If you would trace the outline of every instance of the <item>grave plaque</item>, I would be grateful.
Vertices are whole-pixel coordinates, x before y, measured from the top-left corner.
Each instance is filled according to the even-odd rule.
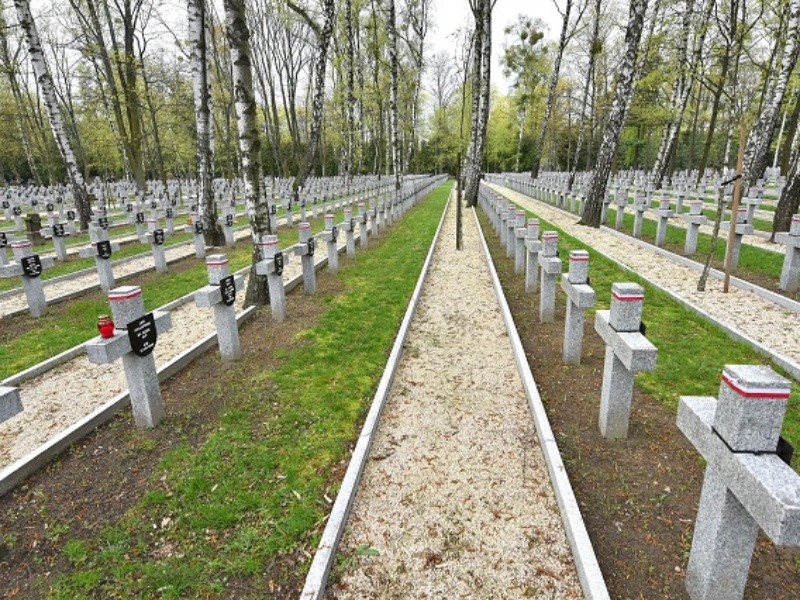
[[[20,262],[24,275],[33,279],[39,277],[42,271],[42,264],[39,256],[35,254],[34,255],[21,257]]]
[[[31,200],[31,206],[38,206],[38,200],[34,198],[34,199]]]
[[[202,235],[204,231],[204,227],[202,222],[196,222],[194,225],[196,235]]]
[[[165,236],[163,229],[157,229],[153,231],[153,244],[160,246],[164,244]]]
[[[307,243],[308,250],[308,254],[309,256],[313,256],[315,252],[315,238],[310,238]]]
[[[155,347],[157,339],[157,332],[154,317],[151,312],[139,318],[134,320],[127,324],[127,329],[132,351],[139,357],[149,356]]]
[[[72,210],[68,210],[66,214],[67,219],[73,221],[74,221],[76,216],[74,211]]]
[[[22,212],[21,208],[19,206],[15,206],[12,210],[14,216],[21,216]]]
[[[52,212],[54,209],[54,205],[51,203],[49,201],[46,205],[46,209],[48,212]]]
[[[236,291],[234,278],[233,274],[223,278],[221,278],[219,283],[222,296],[222,302],[227,306],[232,306],[235,301]]]
[[[145,217],[144,213],[140,212],[136,213],[136,223],[138,223],[143,224],[145,221]]]
[[[6,234],[2,232],[0,232],[0,248],[6,248],[8,244],[8,240]]]
[[[158,203],[155,201],[151,201],[150,206],[151,209],[154,210],[158,208]]]
[[[174,214],[174,212],[172,208],[167,208],[166,211],[166,218],[170,219],[173,218]]]
[[[227,226],[232,227],[234,224],[234,219],[233,215],[229,214],[227,214],[225,218]]]
[[[102,217],[98,219],[98,224],[101,229],[107,230],[108,228],[108,218],[106,217]]]
[[[53,235],[54,237],[63,238],[65,235],[65,229],[63,224],[55,224],[52,228]]]
[[[131,203],[127,203],[129,204],[126,204],[126,212],[130,212],[129,213],[133,212],[133,206]]]
[[[284,268],[284,257],[282,252],[278,252],[274,255],[274,259],[275,273],[277,275],[282,275]]]
[[[338,232],[338,228],[335,226],[333,226],[330,231],[331,231],[331,238],[332,242],[336,242],[337,240]]]
[[[190,206],[190,212],[194,213],[197,212],[197,206],[198,205],[194,204]]]
[[[3,200],[2,203],[2,208],[5,209],[6,209],[10,208],[10,204],[8,200]]]
[[[277,206],[274,204],[270,206],[270,214],[275,215],[277,212]]]
[[[97,242],[96,246],[97,250],[97,256],[103,259],[109,259],[112,254],[111,242],[107,240]]]

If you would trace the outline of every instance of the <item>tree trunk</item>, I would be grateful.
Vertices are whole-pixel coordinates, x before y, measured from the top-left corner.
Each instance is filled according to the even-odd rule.
[[[596,228],[600,227],[603,201],[608,179],[628,105],[628,98],[633,88],[637,62],[637,57],[648,0],[631,0],[628,26],[626,30],[626,49],[619,72],[611,111],[590,183],[581,223]]]
[[[218,222],[218,214],[212,191],[213,169],[213,159],[211,149],[211,140],[213,124],[211,117],[210,102],[210,86],[207,54],[208,50],[207,41],[206,8],[204,0],[187,0],[188,18],[188,31],[190,46],[190,56],[196,124],[196,168],[198,183],[198,208],[202,207],[205,228],[204,235],[206,244],[213,246],[220,246],[224,244],[224,235]]]
[[[29,0],[14,0],[19,23],[24,33],[27,44],[30,62],[37,80],[43,104],[44,104],[58,149],[65,166],[71,185],[79,216],[82,230],[86,230],[91,219],[91,211],[83,178],[74,155],[70,141],[66,133],[61,113],[57,101],[54,85],[48,70],[37,29],[31,13]]]
[[[309,141],[305,158],[293,182],[293,194],[295,202],[299,200],[299,190],[304,184],[312,169],[320,141],[323,115],[325,90],[325,78],[327,62],[327,55],[333,31],[335,16],[335,0],[323,0],[323,24],[322,29],[308,21],[317,34],[318,47],[314,72],[315,77],[314,92],[312,103],[312,119],[309,136]],[[289,7],[297,11],[297,7],[290,2]],[[308,15],[300,14],[306,18]]]
[[[798,128],[798,121],[800,121],[800,95],[795,89],[795,104],[788,121],[785,140],[782,147],[781,154],[781,173],[787,175],[789,170],[794,137]]]
[[[566,47],[568,39],[569,20],[573,2],[570,0],[566,0],[559,43],[558,51],[555,57],[550,80],[547,102],[539,136],[537,141],[531,173],[531,179],[538,179],[541,160],[546,136],[555,100],[560,72],[560,67],[564,51]]]
[[[744,181],[747,186],[753,186],[759,178],[763,175],[768,163],[768,154],[778,117],[789,79],[797,61],[798,53],[798,23],[800,19],[800,0],[792,0],[786,40],[780,71],[777,77],[770,100],[766,103],[758,119],[751,130],[745,150],[744,159]]]
[[[395,196],[399,193],[401,183],[400,153],[398,129],[398,112],[397,97],[398,75],[397,41],[396,18],[396,9],[394,0],[388,0],[387,32],[390,73],[390,112],[389,116],[390,124],[391,152],[392,166],[395,184]]]
[[[252,236],[252,259],[245,304],[248,305],[268,303],[269,298],[266,276],[256,274],[256,265],[261,259],[261,242],[263,235],[271,233],[270,229],[268,207],[262,196],[260,188],[261,176],[260,149],[261,145],[256,118],[257,106],[254,92],[250,43],[250,34],[246,20],[244,0],[224,0],[226,30],[226,34],[231,56],[234,98],[234,105],[236,114],[239,146],[242,162],[241,174],[244,181],[245,203],[249,214]]]

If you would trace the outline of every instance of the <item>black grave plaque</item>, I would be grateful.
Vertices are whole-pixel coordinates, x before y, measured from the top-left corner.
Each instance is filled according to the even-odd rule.
[[[170,219],[173,218],[174,214],[174,212],[172,208],[167,208],[166,211],[166,218]]]
[[[145,217],[144,213],[139,212],[137,213],[136,214],[136,223],[143,224],[145,221]]]
[[[133,211],[133,204],[129,203],[127,204],[126,205],[126,212],[132,213]]]
[[[109,259],[112,254],[111,242],[107,240],[105,241],[100,241],[96,243],[97,253],[98,257],[102,259]]]
[[[225,218],[226,225],[229,227],[232,227],[234,223],[234,216],[230,214],[227,214]]]
[[[308,240],[307,245],[307,255],[313,257],[315,252],[315,237],[314,239],[313,237]]]
[[[194,225],[194,230],[196,235],[202,235],[204,232],[204,227],[202,222],[196,222]]]
[[[153,231],[153,244],[160,246],[164,244],[165,238],[164,229],[157,229]]]
[[[22,212],[21,208],[19,206],[15,206],[12,210],[14,216],[21,216]]]
[[[55,237],[62,238],[65,236],[65,232],[64,225],[62,224],[55,224],[52,229],[54,238]]]
[[[5,209],[6,209],[10,208],[10,204],[8,200],[3,200],[2,203],[2,208]]]
[[[274,215],[277,213],[277,206],[273,204],[273,205],[270,206],[270,212],[273,216]]]
[[[54,206],[52,203],[48,202],[46,205],[46,210],[49,212],[53,212],[54,210]]]
[[[221,279],[219,284],[221,289],[222,301],[226,306],[232,306],[235,301],[236,292],[234,278],[233,274]]]
[[[157,334],[153,313],[149,313],[127,324],[128,335],[131,345],[131,349],[137,356],[144,357],[150,354],[156,346]]]
[[[8,241],[6,234],[2,232],[0,232],[0,248],[4,248],[7,247]]]
[[[34,254],[34,255],[23,257],[20,261],[24,275],[32,279],[40,276],[42,271],[42,266],[40,258],[38,255]]]
[[[334,225],[331,230],[331,240],[335,243],[337,240],[338,232],[338,228]]]
[[[68,210],[66,214],[66,218],[71,221],[74,221],[76,217],[76,215],[74,211],[72,210]]]
[[[284,257],[282,252],[277,252],[274,257],[274,267],[276,275],[282,275],[284,268]]]
[[[151,209],[154,210],[158,208],[158,203],[155,201],[151,201],[150,206]]]
[[[107,230],[108,228],[108,218],[106,217],[100,217],[98,220],[98,225],[99,225],[101,229]]]

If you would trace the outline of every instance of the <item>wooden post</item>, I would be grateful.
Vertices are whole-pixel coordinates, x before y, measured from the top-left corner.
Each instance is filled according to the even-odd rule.
[[[726,251],[723,293],[728,293],[730,281],[732,256],[735,239],[736,229],[738,222],[738,210],[740,202],[743,162],[744,147],[746,143],[746,132],[744,122],[740,126],[739,146],[737,162],[737,176],[734,186],[734,190],[731,211],[731,220]],[[721,210],[717,217],[720,221],[723,217]]]

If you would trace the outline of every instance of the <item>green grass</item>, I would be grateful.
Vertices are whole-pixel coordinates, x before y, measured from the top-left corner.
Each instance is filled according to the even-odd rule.
[[[657,367],[653,372],[637,374],[635,385],[675,411],[681,395],[704,395],[717,397],[720,383],[720,374],[725,364],[769,364],[768,360],[743,343],[733,341],[722,331],[679,304],[637,276],[623,270],[587,245],[570,236],[554,225],[539,217],[541,230],[555,230],[559,231],[559,247],[563,262],[572,249],[584,249],[590,252],[590,278],[597,295],[596,308],[586,312],[593,315],[595,309],[607,309],[610,305],[611,286],[614,282],[635,281],[645,288],[643,319],[647,327],[647,337],[658,349]],[[783,428],[783,435],[795,448],[800,447],[800,386],[794,381]],[[645,221],[643,231],[650,225],[655,235],[655,223]],[[628,222],[626,217],[626,231],[632,231],[632,219]],[[800,463],[800,457],[796,453],[793,463],[796,468]],[[682,244],[683,233],[673,228],[671,232],[679,235]],[[772,365],[775,370],[785,375],[779,367]],[[527,211],[529,216],[538,216],[533,212]],[[743,246],[742,260],[746,254]],[[615,222],[610,216],[609,223]]]
[[[243,361],[231,368],[230,381],[213,384],[208,394],[226,394],[227,412],[198,450],[190,451],[183,445],[167,452],[151,480],[150,489],[133,509],[92,540],[65,540],[64,552],[74,568],[57,579],[53,595],[58,598],[105,597],[229,597],[226,581],[237,576],[259,578],[273,560],[299,547],[310,548],[327,509],[324,494],[332,495],[330,475],[348,455],[348,446],[357,434],[357,424],[368,408],[423,263],[449,191],[449,185],[438,189],[394,226],[391,235],[358,257],[358,264],[344,266],[338,274],[346,292],[323,299],[328,307],[317,323],[299,333],[300,345],[285,354],[278,369],[266,372]],[[170,552],[154,556],[153,548],[170,548]]]
[[[97,335],[96,326],[97,315],[110,312],[107,301],[79,297],[75,299],[49,307],[48,312],[38,320],[38,328],[13,337],[0,330],[0,380],[26,369],[90,339]],[[150,311],[200,288],[208,283],[207,269],[204,261],[197,259],[188,259],[197,261],[194,266],[180,273],[169,273],[158,278],[159,284],[144,287],[142,291],[146,310]],[[251,247],[248,240],[239,240],[235,249],[225,249],[231,271],[240,270],[251,263]],[[297,230],[283,227],[278,232],[279,246],[283,248],[298,242]],[[324,230],[324,220],[321,216],[311,223],[312,234]],[[131,253],[140,253],[141,247],[130,247]],[[343,212],[338,212],[335,221],[340,222],[343,218]],[[93,265],[95,259],[86,259]],[[122,250],[114,256],[123,255]]]
[[[738,268],[742,273],[748,272],[759,273],[778,281],[780,277],[783,261],[783,255],[743,243],[741,247]],[[697,253],[691,258],[699,262],[704,261],[710,249],[711,241],[711,235],[702,232],[698,234]],[[682,228],[672,226],[667,228],[666,242],[683,248],[685,242],[686,230]],[[714,258],[714,265],[723,265],[727,241],[727,232],[721,231]],[[656,221],[645,218],[642,225],[642,238],[652,243],[656,236],[657,226]],[[634,214],[627,212],[624,217],[622,232],[632,235],[634,220]],[[608,224],[611,228],[616,221],[616,209],[609,208]]]

